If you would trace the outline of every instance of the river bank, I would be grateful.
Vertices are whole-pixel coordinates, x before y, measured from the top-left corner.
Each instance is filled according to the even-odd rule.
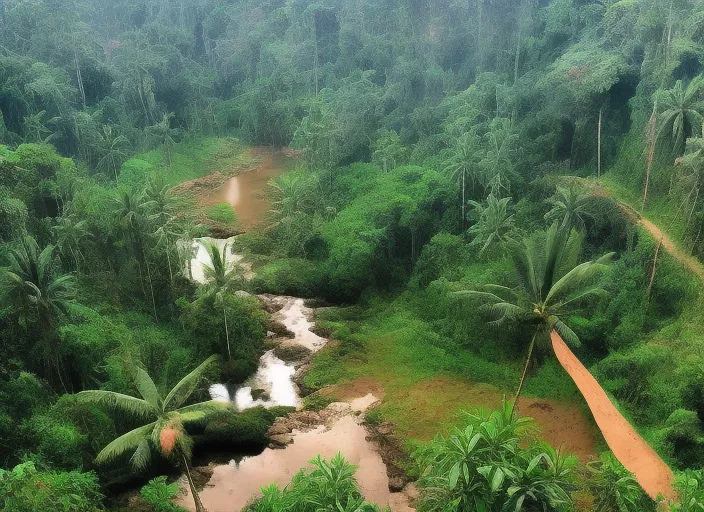
[[[310,466],[309,461],[319,455],[330,459],[340,452],[350,463],[358,466],[357,479],[362,493],[369,501],[391,507],[392,512],[404,512],[412,510],[408,501],[415,496],[412,486],[405,490],[407,479],[400,477],[396,465],[391,479],[379,445],[372,440],[372,432],[365,427],[362,414],[380,401],[371,393],[355,397],[348,402],[333,402],[320,411],[304,411],[298,382],[302,380],[313,355],[325,347],[329,340],[315,333],[315,310],[307,306],[302,298],[259,294],[257,297],[275,325],[268,334],[270,349],[261,356],[258,371],[241,386],[232,386],[227,383],[214,384],[209,388],[211,399],[228,404],[239,411],[255,407],[269,407],[285,406],[296,407],[298,411],[278,420],[268,432],[272,443],[261,454],[231,459],[227,464],[213,463],[195,469],[199,475],[210,475],[199,494],[204,506],[211,512],[230,512],[239,510],[259,495],[262,487],[274,483],[283,487],[300,471]],[[223,254],[226,267],[242,272],[245,281],[251,280],[255,274],[242,255],[232,253],[233,238],[222,240],[208,238],[194,240],[194,257],[188,271],[193,281],[202,285],[207,282],[205,268],[211,263],[206,246],[213,245]],[[187,483],[183,477],[180,484],[185,493],[177,500],[180,505],[195,510]],[[384,452],[388,460],[391,456],[388,449]],[[244,290],[235,294],[248,294]],[[392,434],[387,428],[386,435]]]

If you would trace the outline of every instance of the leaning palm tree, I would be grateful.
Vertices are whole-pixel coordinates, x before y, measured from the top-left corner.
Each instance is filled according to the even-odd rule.
[[[230,246],[226,243],[220,251],[217,244],[211,241],[204,245],[212,263],[204,265],[204,276],[208,283],[206,289],[215,296],[216,301],[220,301],[222,305],[228,355],[231,360],[231,351],[228,322],[227,317],[227,306],[224,299],[226,294],[240,277],[237,267],[228,263],[227,252]]]
[[[657,99],[657,105],[662,111],[658,116],[660,123],[657,135],[658,140],[669,139],[672,151],[676,156],[680,156],[684,153],[686,140],[690,136],[697,134],[702,127],[704,108],[704,103],[701,92],[704,87],[704,80],[701,76],[691,81],[685,89],[681,80],[677,81],[673,89],[659,92]]]
[[[486,252],[494,247],[503,246],[513,239],[516,232],[515,221],[511,208],[511,197],[497,199],[492,193],[487,198],[486,205],[475,201],[468,201],[474,208],[472,214],[476,220],[475,224],[469,228],[468,232],[473,238],[470,245],[480,247],[479,256],[483,256]]]
[[[501,325],[509,323],[525,325],[531,328],[532,334],[523,371],[513,407],[517,405],[536,348],[543,354],[550,352],[550,334],[554,329],[570,346],[579,346],[579,338],[564,321],[578,311],[588,300],[605,294],[597,281],[615,254],[610,253],[595,260],[578,264],[583,239],[583,235],[574,230],[567,232],[559,229],[557,223],[553,223],[544,236],[535,236],[525,239],[519,244],[514,244],[510,251],[519,279],[519,285],[516,289],[498,285],[488,285],[479,290],[463,291],[456,294],[477,298],[483,303],[482,308],[494,318],[492,324]]]
[[[554,195],[547,201],[552,207],[550,211],[544,217],[548,222],[560,221],[560,230],[568,230],[574,228],[581,230],[585,227],[586,218],[595,219],[593,195],[583,190],[574,183],[568,188],[558,186]]]
[[[124,434],[111,442],[100,451],[96,457],[96,462],[102,464],[115,460],[127,453],[131,453],[129,461],[133,470],[142,471],[148,467],[153,451],[178,462],[185,473],[193,496],[197,512],[205,512],[192,478],[189,466],[192,449],[192,439],[187,435],[184,425],[189,422],[200,420],[219,405],[211,401],[198,403],[184,406],[196,389],[206,369],[217,360],[217,356],[211,356],[174,386],[164,399],[148,373],[140,368],[135,369],[133,377],[134,385],[141,398],[131,396],[110,391],[96,390],[83,391],[77,394],[78,400],[89,403],[102,404],[115,409],[121,413],[136,416],[148,423]]]
[[[10,266],[3,272],[9,283],[7,287],[8,297],[15,310],[29,322],[36,326],[40,337],[45,364],[54,371],[63,390],[67,391],[63,376],[60,346],[60,339],[57,332],[60,318],[68,315],[71,302],[75,294],[74,277],[69,274],[59,274],[55,271],[56,261],[54,254],[55,247],[50,245],[41,250],[34,238],[28,236],[23,239],[19,248],[11,250],[9,256]]]

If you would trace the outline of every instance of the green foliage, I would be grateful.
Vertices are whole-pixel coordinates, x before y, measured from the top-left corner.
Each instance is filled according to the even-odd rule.
[[[230,204],[226,203],[219,203],[208,208],[207,216],[211,220],[215,222],[226,224],[234,224],[236,221],[236,216],[234,211]]]
[[[476,201],[469,201],[473,208],[472,215],[477,222],[469,228],[468,233],[473,237],[471,246],[480,247],[479,255],[484,256],[489,252],[499,250],[515,236],[514,216],[511,211],[511,202],[512,198],[508,197],[498,200],[491,192],[486,200],[486,206]]]
[[[675,487],[678,493],[679,503],[675,503],[672,508],[673,512],[695,512],[704,509],[704,476],[701,471],[697,471],[687,470],[676,477]]]
[[[141,496],[146,503],[151,506],[152,512],[183,512],[185,509],[173,503],[173,501],[181,492],[179,485],[176,483],[166,484],[166,476],[160,476],[149,481],[140,491]]]
[[[102,496],[97,477],[94,473],[39,471],[32,462],[28,462],[19,465],[8,471],[0,469],[0,504],[4,510],[15,512],[35,512],[41,510],[50,510],[60,512],[96,512],[103,510],[102,503]]]
[[[532,424],[529,418],[516,419],[509,404],[504,404],[502,409],[489,413],[464,414],[464,422],[446,435],[439,435],[430,443],[415,454],[422,469],[422,476],[418,483],[421,495],[418,509],[422,511],[445,510],[506,510],[527,511],[536,509],[573,510],[573,505],[569,491],[574,475],[575,458],[558,453],[547,444],[526,441],[526,429]]]
[[[633,475],[625,469],[611,453],[605,453],[600,456],[600,460],[589,463],[588,467],[593,476],[588,482],[589,488],[595,499],[595,512],[627,512],[654,511],[656,508],[655,504],[644,492]]]
[[[294,409],[288,408],[280,408],[267,409],[259,407],[241,412],[228,408],[213,414],[204,422],[203,433],[199,437],[199,442],[215,447],[219,450],[225,449],[242,450],[248,453],[263,450],[269,443],[267,432],[278,416],[282,416]]]
[[[295,476],[292,481],[286,488],[282,489],[273,484],[268,487],[262,489],[263,497],[251,504],[247,509],[253,512],[279,512],[285,510],[291,510],[297,512],[310,512],[323,509],[329,510],[333,509],[342,512],[374,512],[380,510],[378,506],[365,502],[354,478],[356,467],[349,463],[339,454],[329,461],[323,459],[319,456],[309,462],[315,467],[312,471],[302,471]]]

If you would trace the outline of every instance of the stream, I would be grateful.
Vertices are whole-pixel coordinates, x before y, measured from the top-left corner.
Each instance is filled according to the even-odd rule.
[[[310,468],[309,461],[319,454],[329,459],[340,453],[359,468],[356,477],[361,490],[367,499],[383,506],[388,504],[393,512],[411,511],[406,494],[390,492],[386,466],[361,421],[360,413],[377,402],[378,398],[370,394],[347,402],[332,404],[317,417],[319,424],[309,425],[307,429],[291,431],[288,445],[281,449],[266,448],[260,455],[234,459],[226,464],[211,464],[212,476],[200,493],[201,500],[208,512],[236,512],[258,495],[262,487],[275,483],[283,488],[301,469]],[[209,390],[212,400],[229,403],[240,411],[255,407],[291,406],[301,410],[301,396],[294,379],[300,368],[277,357],[273,349],[261,356],[257,372],[240,387],[221,382],[211,386]],[[273,313],[272,318],[293,334],[292,338],[277,338],[271,331],[268,335],[278,346],[300,346],[313,353],[323,348],[328,340],[314,333],[314,312],[301,298],[267,295],[258,297]],[[237,180],[230,180],[215,193],[218,201],[225,199],[234,207],[238,217],[245,225],[252,226],[267,208],[263,188],[270,178],[284,172],[274,164],[275,156],[264,160],[261,176],[258,170],[247,173]],[[201,238],[193,241],[194,256],[188,267],[192,280],[203,285],[206,281],[204,268],[211,263],[203,244],[216,243],[221,252],[225,248],[226,264],[231,268],[240,267],[246,280],[254,276],[251,266],[241,255],[232,253],[234,238],[224,239]],[[184,478],[180,482],[184,493],[176,501],[180,505],[194,511],[194,503]],[[255,199],[243,201],[247,197]]]

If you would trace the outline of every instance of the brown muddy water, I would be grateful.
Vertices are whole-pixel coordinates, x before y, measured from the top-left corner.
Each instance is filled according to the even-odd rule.
[[[301,469],[313,467],[308,462],[319,454],[329,460],[339,452],[351,463],[359,467],[355,477],[366,500],[383,505],[389,504],[393,512],[408,512],[412,510],[404,494],[389,492],[389,483],[384,462],[377,452],[373,443],[367,440],[368,435],[359,418],[349,413],[344,414],[329,426],[322,425],[311,431],[294,434],[294,442],[283,449],[267,449],[258,456],[246,457],[239,461],[232,460],[229,464],[216,466],[210,480],[199,494],[204,506],[210,512],[232,512],[240,510],[255,497],[260,496],[260,489],[274,483],[281,487],[286,486]],[[188,488],[184,485],[186,493],[179,498],[178,504],[194,511],[193,501]],[[377,400],[365,396],[364,405]]]
[[[291,166],[291,159],[280,152],[271,150],[259,149],[253,155],[260,161],[256,169],[238,174],[207,194],[203,200],[208,204],[228,203],[234,208],[241,230],[246,231],[263,222],[269,209],[268,184],[270,180],[283,174]]]

